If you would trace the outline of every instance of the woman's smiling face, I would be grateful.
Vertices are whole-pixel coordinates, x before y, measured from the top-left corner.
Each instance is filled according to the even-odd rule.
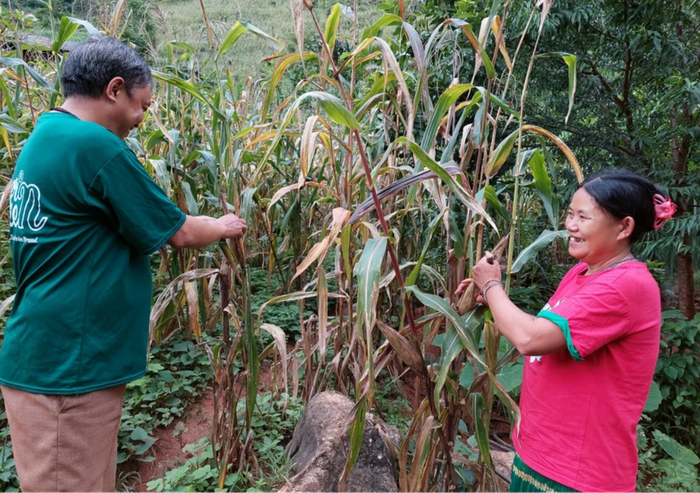
[[[627,245],[627,235],[622,233],[625,228],[624,221],[616,219],[600,207],[593,198],[581,187],[574,195],[569,208],[565,224],[570,236],[568,250],[572,256],[586,263],[590,266],[605,262],[618,254],[623,246],[622,242]]]

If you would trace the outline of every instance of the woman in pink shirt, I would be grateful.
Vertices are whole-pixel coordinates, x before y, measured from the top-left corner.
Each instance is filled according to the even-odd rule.
[[[659,188],[641,176],[625,170],[612,170],[592,176],[581,184],[571,200],[565,226],[569,234],[569,253],[581,261],[568,272],[549,301],[537,316],[529,315],[515,306],[503,290],[499,265],[488,263],[489,253],[473,268],[473,281],[480,287],[481,301],[490,307],[499,330],[525,357],[523,381],[520,402],[522,421],[512,434],[516,451],[510,491],[634,491],[638,464],[636,430],[651,384],[659,349],[661,310],[659,288],[643,262],[636,260],[630,247],[647,232],[660,227],[675,211],[675,207]]]

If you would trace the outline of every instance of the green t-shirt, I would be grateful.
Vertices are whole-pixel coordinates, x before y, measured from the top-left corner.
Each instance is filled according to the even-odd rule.
[[[85,393],[124,384],[145,374],[151,294],[150,255],[164,245],[185,221],[185,216],[155,183],[126,144],[109,130],[95,123],[82,121],[71,115],[53,112],[42,115],[20,154],[14,174],[10,199],[10,235],[17,286],[16,295],[0,352],[0,384],[33,393],[68,395]]]

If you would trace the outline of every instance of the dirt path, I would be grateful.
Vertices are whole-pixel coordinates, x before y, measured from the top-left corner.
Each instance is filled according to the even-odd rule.
[[[147,485],[149,481],[163,477],[168,471],[181,465],[193,455],[182,451],[186,445],[198,443],[202,438],[211,436],[212,431],[213,401],[212,390],[208,389],[202,396],[201,399],[191,404],[186,410],[182,418],[177,419],[166,428],[157,429],[154,434],[156,441],[151,451],[155,458],[154,462],[142,463],[132,487],[135,491],[144,492],[148,491]]]
[[[203,437],[211,437],[213,428],[214,405],[213,400],[213,391],[209,388],[198,400],[189,405],[181,417],[174,420],[169,426],[155,430],[153,436],[156,440],[151,452],[155,460],[149,463],[141,463],[134,476],[129,489],[134,491],[143,492],[149,491],[147,487],[148,482],[162,477],[169,471],[185,463],[193,454],[182,451],[185,446],[198,443]],[[259,380],[259,395],[272,387],[274,371],[272,364],[267,360],[261,365]],[[278,385],[282,386],[281,375],[278,375]],[[287,351],[291,351],[295,348],[291,344]]]

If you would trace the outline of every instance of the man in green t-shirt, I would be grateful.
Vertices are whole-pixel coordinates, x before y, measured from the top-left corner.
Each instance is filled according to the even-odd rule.
[[[13,177],[10,199],[10,237],[18,288],[0,352],[0,382],[8,416],[17,471],[23,491],[115,491],[116,445],[125,384],[146,374],[151,287],[150,255],[166,244],[197,249],[223,238],[238,238],[245,232],[246,224],[233,213],[217,218],[186,216],[155,183],[123,140],[140,124],[151,101],[153,81],[149,67],[135,51],[115,39],[106,37],[85,41],[69,55],[61,79],[66,102],[41,116],[20,154]]]

